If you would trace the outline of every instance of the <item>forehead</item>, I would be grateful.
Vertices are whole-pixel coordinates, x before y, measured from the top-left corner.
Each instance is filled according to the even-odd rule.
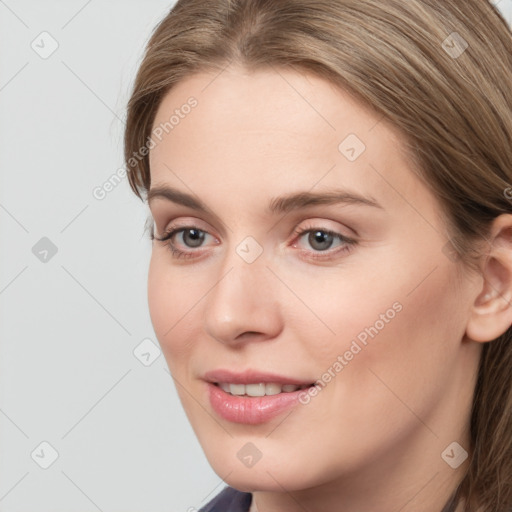
[[[378,197],[383,205],[397,202],[404,194],[418,201],[423,200],[415,195],[427,194],[425,188],[413,174],[404,152],[400,134],[377,114],[344,91],[319,77],[302,72],[271,68],[251,73],[237,68],[228,68],[221,72],[197,73],[181,81],[164,97],[154,121],[153,134],[158,127],[165,127],[150,154],[151,182],[155,184],[185,185],[195,193],[209,197],[222,194],[227,183],[238,188],[241,207],[247,197],[274,196],[281,190],[288,192],[296,189],[328,190],[331,186],[344,187]],[[192,96],[198,102],[194,108],[183,108]],[[174,114],[173,125],[168,122]]]

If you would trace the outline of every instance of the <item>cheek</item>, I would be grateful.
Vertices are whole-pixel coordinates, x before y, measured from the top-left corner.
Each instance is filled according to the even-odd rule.
[[[283,320],[294,332],[293,338],[306,350],[309,360],[317,362],[317,370],[326,369],[341,355],[352,350],[347,356],[351,360],[361,359],[372,339],[383,338],[393,324],[400,323],[400,317],[404,315],[404,294],[400,291],[407,286],[400,283],[400,276],[390,276],[390,272],[384,272],[372,262],[371,266],[357,266],[348,261],[343,268],[322,269],[314,268],[309,272],[282,273],[283,279],[294,292],[287,301],[283,301]],[[301,298],[295,300],[294,295]],[[356,351],[358,356],[354,357]]]
[[[399,278],[382,280],[386,285],[377,296],[368,299],[368,307],[361,308],[353,307],[350,314],[346,315],[349,335],[343,338],[343,347],[352,359],[342,371],[343,376],[332,391],[342,403],[351,403],[350,410],[354,420],[359,419],[369,433],[373,431],[372,418],[386,418],[386,414],[402,420],[401,424],[406,425],[415,419],[410,415],[409,407],[422,418],[426,418],[440,400],[445,389],[449,388],[451,373],[456,362],[460,341],[464,333],[464,315],[456,293],[450,269],[441,267],[417,288],[415,279],[405,278],[400,282]],[[351,355],[350,347],[354,342],[361,348],[355,355]],[[338,326],[340,330],[344,327],[339,321]]]
[[[452,352],[464,333],[467,310],[457,284],[453,264],[436,247],[437,240],[433,237],[429,242],[432,248],[429,253],[418,254],[417,244],[403,240],[398,250],[384,246],[370,257],[362,256],[350,266],[327,277],[326,282],[318,292],[310,284],[308,293],[306,286],[302,291],[308,298],[313,309],[318,312],[325,324],[331,328],[331,336],[326,328],[316,347],[327,353],[329,345],[337,350],[348,350],[355,339],[371,361],[375,357],[379,362],[385,355],[381,351],[394,351],[397,361],[402,361],[406,354],[445,351],[446,342],[451,343]]]
[[[169,369],[173,372],[175,366],[190,352],[191,346],[185,341],[189,338],[186,331],[194,324],[191,320],[194,314],[193,306],[199,299],[190,287],[184,285],[183,278],[179,275],[179,270],[175,270],[169,265],[161,251],[153,250],[148,273],[148,305],[151,320],[155,333],[169,365]]]
[[[306,358],[314,363],[320,380],[336,382],[326,394],[335,393],[345,402],[350,399],[341,394],[350,393],[355,402],[365,403],[381,400],[396,400],[391,390],[398,392],[402,396],[420,404],[422,390],[431,389],[433,396],[448,379],[456,358],[459,344],[465,332],[466,309],[457,290],[452,265],[443,258],[418,258],[409,253],[403,261],[387,261],[382,257],[378,269],[365,268],[363,273],[349,269],[343,272],[344,278],[321,279],[322,285],[314,288],[313,281],[306,278],[302,284],[294,283],[297,295],[307,297],[309,309],[317,314],[317,319],[301,305],[292,303],[286,317],[291,319],[293,308],[301,306],[302,316],[295,314],[297,339],[302,341]]]

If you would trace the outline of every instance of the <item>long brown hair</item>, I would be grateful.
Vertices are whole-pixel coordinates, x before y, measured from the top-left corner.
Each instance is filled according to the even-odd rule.
[[[436,194],[449,227],[452,245],[462,262],[475,269],[477,242],[486,239],[491,222],[500,214],[511,213],[512,181],[512,35],[500,13],[486,0],[180,0],[152,32],[129,99],[125,132],[125,159],[130,187],[141,200],[150,187],[150,171],[147,150],[150,145],[154,119],[161,100],[174,85],[196,71],[221,70],[232,61],[254,71],[271,66],[301,68],[338,85],[366,104],[402,132],[415,171]],[[454,503],[464,500],[466,511],[505,512],[512,510],[512,333],[510,329],[497,339],[484,344],[475,391],[471,419],[471,457],[468,469],[454,495]]]

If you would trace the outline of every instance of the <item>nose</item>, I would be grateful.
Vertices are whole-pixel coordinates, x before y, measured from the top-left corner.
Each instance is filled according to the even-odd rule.
[[[222,343],[230,345],[237,345],[250,340],[264,340],[276,337],[282,328],[281,308],[279,302],[278,280],[272,271],[267,268],[267,260],[261,255],[257,260],[250,263],[246,262],[233,250],[231,255],[227,257],[217,280],[207,297],[204,320],[206,333],[211,337]]]

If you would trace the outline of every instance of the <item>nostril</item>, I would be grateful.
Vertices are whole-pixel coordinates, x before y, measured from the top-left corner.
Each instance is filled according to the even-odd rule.
[[[237,339],[246,337],[247,336],[259,335],[261,333],[254,331],[246,331],[238,336]]]

